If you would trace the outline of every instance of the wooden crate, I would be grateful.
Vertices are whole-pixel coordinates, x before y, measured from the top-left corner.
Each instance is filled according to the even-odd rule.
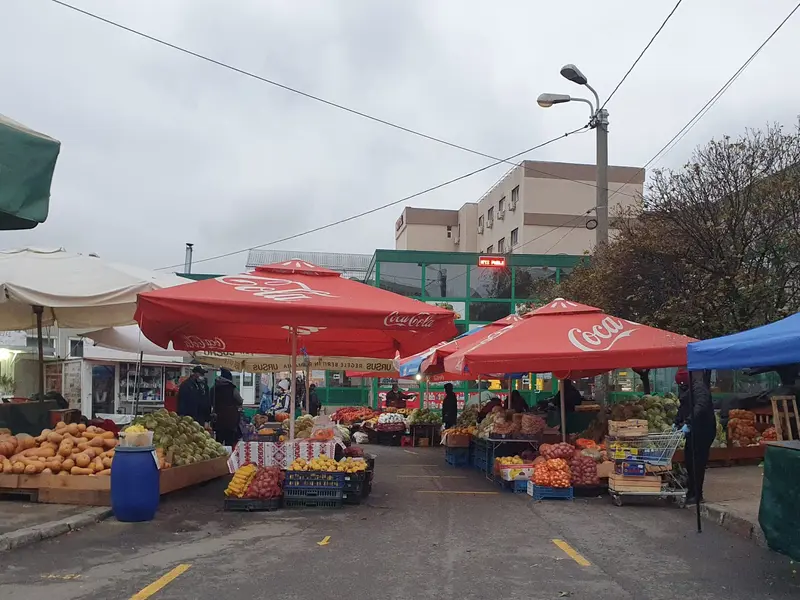
[[[648,475],[637,477],[631,477],[614,474],[609,475],[609,491],[634,493],[639,492],[647,493],[660,492],[662,485],[662,480],[660,476],[654,475]]]
[[[41,503],[50,503],[95,506],[110,506],[110,476],[101,476],[71,475],[67,476],[43,474],[31,475],[0,474],[0,491],[23,490],[31,492],[31,498]],[[229,474],[226,456],[210,460],[160,471],[160,494],[165,494]]]
[[[648,424],[646,420],[638,419],[629,419],[625,421],[608,421],[608,433],[610,437],[623,438],[639,437],[647,435],[648,431]]]
[[[764,459],[765,446],[761,444],[756,445],[741,447],[713,448],[710,449],[709,462],[712,465],[731,465],[741,463],[759,462]],[[684,449],[677,449],[673,457],[673,462],[678,463],[685,463],[687,458]]]

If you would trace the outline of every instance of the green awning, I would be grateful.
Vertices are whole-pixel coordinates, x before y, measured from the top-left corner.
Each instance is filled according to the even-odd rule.
[[[45,135],[32,130],[0,114],[0,230],[31,229],[44,222],[48,215],[51,183],[60,147],[60,142]]]

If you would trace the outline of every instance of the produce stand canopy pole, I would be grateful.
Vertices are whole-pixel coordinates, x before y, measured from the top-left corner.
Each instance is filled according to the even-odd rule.
[[[565,391],[564,380],[560,378],[559,382],[560,394],[560,414],[561,424],[562,438],[562,442],[566,442],[567,435],[566,428],[566,420],[565,397]]]
[[[692,418],[694,416],[695,404],[695,400],[693,390],[693,385],[695,372],[689,371],[689,382],[690,416],[690,429],[689,433],[691,441],[692,451],[689,460],[691,460],[692,467],[693,487],[695,495],[697,530],[698,533],[702,533],[701,517],[700,502],[698,486],[698,478],[696,458],[696,447],[695,424]]]
[[[310,361],[306,366],[305,377],[305,401],[306,413],[310,413]]]
[[[33,306],[33,311],[36,317],[36,322],[38,345],[38,370],[40,402],[44,402],[45,388],[45,370],[43,346],[42,327],[43,306],[38,306]]]
[[[297,332],[296,327],[291,327],[291,371],[290,394],[290,442],[294,442],[295,438],[295,412],[297,385],[296,379],[297,359]]]

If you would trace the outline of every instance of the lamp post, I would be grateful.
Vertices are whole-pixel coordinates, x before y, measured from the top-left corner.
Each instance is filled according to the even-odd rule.
[[[560,74],[567,79],[590,90],[594,98],[594,104],[590,99],[572,97],[564,94],[542,94],[538,97],[537,102],[541,108],[549,108],[556,104],[572,102],[581,102],[590,105],[590,127],[596,130],[596,245],[607,244],[608,238],[608,112],[601,107],[598,94],[589,84],[585,75],[574,64],[567,64],[560,70]]]

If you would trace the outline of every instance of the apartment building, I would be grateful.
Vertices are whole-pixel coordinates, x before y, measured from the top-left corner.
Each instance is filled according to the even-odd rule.
[[[596,165],[537,161],[524,161],[507,173],[498,183],[475,203],[465,203],[459,210],[406,207],[395,225],[395,248],[399,250],[454,251],[486,253],[562,254],[579,255],[592,250],[595,238],[595,215],[591,210],[596,204]],[[609,166],[609,194],[610,236],[614,235],[614,216],[619,208],[633,205],[641,197],[645,176],[644,169],[635,167]]]

